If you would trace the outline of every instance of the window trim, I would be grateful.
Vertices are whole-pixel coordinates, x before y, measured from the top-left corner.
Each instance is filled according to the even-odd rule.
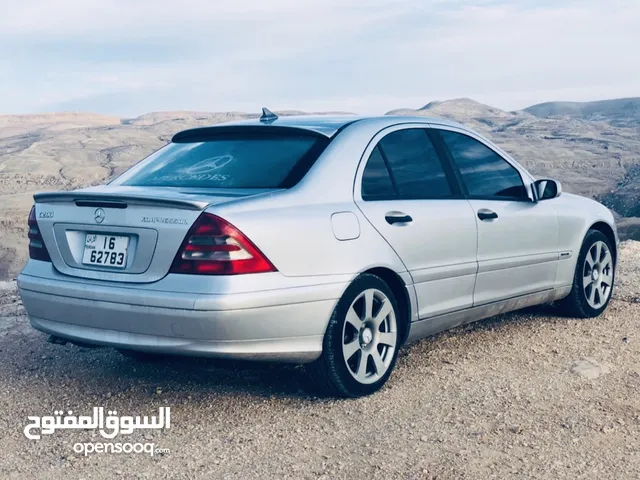
[[[379,132],[374,136],[365,150],[362,158],[363,162],[363,166],[359,170],[355,178],[356,186],[359,185],[359,190],[360,200],[368,202],[375,201],[404,200],[460,200],[465,199],[465,195],[457,178],[447,159],[443,157],[443,153],[436,142],[435,143],[428,132],[433,128],[427,124],[413,124],[400,124],[385,128]],[[424,132],[427,137],[427,141],[431,142],[452,194],[445,196],[436,196],[400,194],[387,157],[380,145],[381,141],[389,135],[398,131],[407,130],[416,130],[416,129]],[[395,195],[379,195],[375,196],[369,195],[363,195],[362,185],[364,177],[364,172],[371,156],[376,148],[378,148],[383,159],[395,191]]]
[[[531,182],[526,181],[523,171],[511,161],[482,139],[465,130],[439,125],[431,125],[431,134],[435,142],[439,144],[447,160],[454,172],[465,199],[474,200],[507,201],[511,201],[527,203],[534,203],[535,201],[530,194],[530,189]],[[513,168],[518,175],[521,181],[527,196],[523,197],[491,196],[485,195],[471,195],[460,170],[454,159],[452,154],[448,146],[442,137],[439,131],[447,131],[468,137],[480,143]]]

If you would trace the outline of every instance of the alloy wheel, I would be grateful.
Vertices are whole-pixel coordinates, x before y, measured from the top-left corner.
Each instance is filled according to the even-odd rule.
[[[601,241],[596,241],[588,251],[585,260],[583,268],[583,287],[586,300],[589,305],[594,309],[599,309],[605,304],[611,294],[613,283],[613,261],[611,253],[605,242]]]
[[[398,338],[396,317],[392,302],[383,292],[377,289],[367,289],[357,296],[348,309],[343,329],[342,351],[344,360],[351,375],[361,384],[371,384],[380,379],[387,371],[393,360]]]

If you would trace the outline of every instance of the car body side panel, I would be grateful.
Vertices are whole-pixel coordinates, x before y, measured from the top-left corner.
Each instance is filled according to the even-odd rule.
[[[275,194],[271,201],[264,199],[252,209],[245,210],[233,205],[212,208],[208,211],[224,218],[243,232],[266,256],[283,275],[294,277],[300,276],[349,275],[355,277],[358,273],[381,266],[399,273],[407,270],[398,256],[371,225],[366,220],[352,200],[334,203],[314,203],[306,202],[303,208],[295,201],[297,197],[290,193]],[[333,214],[348,212],[359,220],[360,231],[358,236],[347,240],[339,240],[333,232],[332,219]]]

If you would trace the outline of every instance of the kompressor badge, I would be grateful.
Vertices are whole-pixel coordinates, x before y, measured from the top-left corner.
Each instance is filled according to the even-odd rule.
[[[178,218],[162,217],[142,217],[141,223],[154,223],[169,224],[184,225],[188,224],[187,220]]]

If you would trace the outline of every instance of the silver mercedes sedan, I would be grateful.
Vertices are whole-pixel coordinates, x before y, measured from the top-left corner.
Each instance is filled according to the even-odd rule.
[[[387,382],[402,344],[469,322],[529,306],[556,301],[572,317],[596,317],[607,308],[614,283],[618,240],[612,212],[593,200],[562,192],[558,181],[534,178],[505,152],[485,138],[459,124],[435,118],[393,117],[278,117],[265,109],[260,119],[177,132],[171,142],[106,185],[67,192],[37,193],[29,219],[30,258],[17,280],[32,327],[48,334],[51,342],[113,347],[129,355],[178,354],[305,363],[311,378],[328,394],[354,397],[373,393]]]

